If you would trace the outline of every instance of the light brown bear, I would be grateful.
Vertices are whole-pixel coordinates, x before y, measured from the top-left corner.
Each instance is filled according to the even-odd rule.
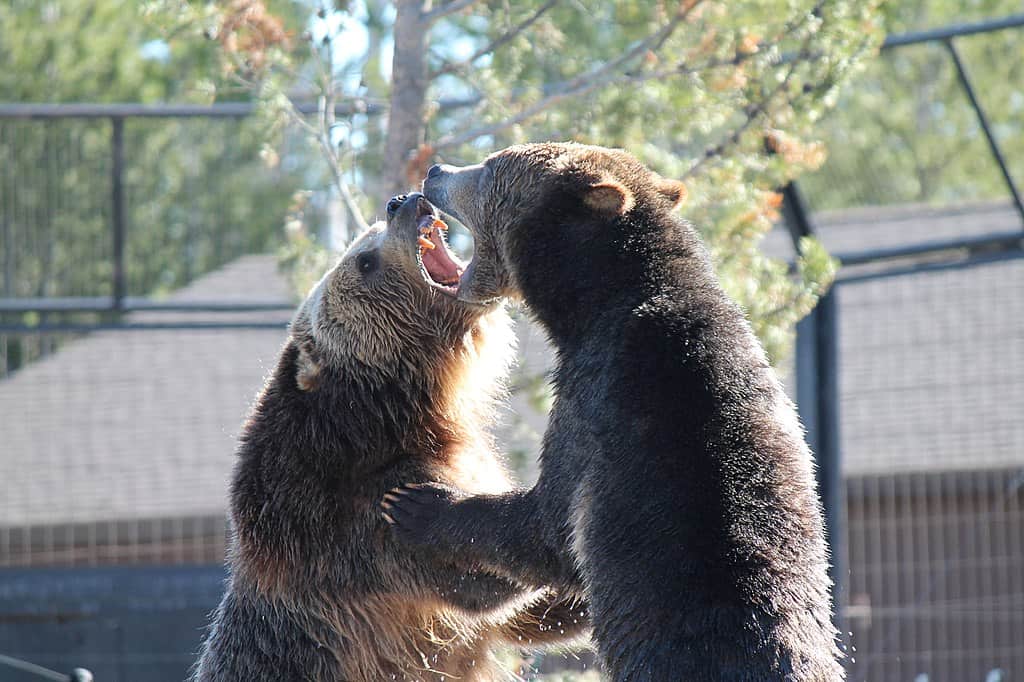
[[[460,276],[462,264],[447,248],[432,206],[420,195],[393,198],[387,205],[388,222],[364,233],[307,297],[291,324],[291,336],[243,431],[230,494],[231,523],[230,578],[194,674],[194,680],[305,680],[353,682],[391,680],[504,680],[490,649],[500,641],[539,644],[578,635],[586,625],[579,606],[519,586],[431,548],[410,551],[396,543],[376,509],[383,492],[403,482],[438,480],[474,493],[501,493],[511,486],[486,430],[508,366],[512,343],[508,315],[498,306],[459,302],[444,283]]]

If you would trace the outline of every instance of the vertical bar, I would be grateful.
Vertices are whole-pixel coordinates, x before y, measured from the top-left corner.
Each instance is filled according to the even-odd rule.
[[[840,457],[839,426],[837,284],[822,297],[814,310],[797,325],[796,363],[797,385],[797,402],[806,431],[808,442],[816,458],[818,486],[824,513],[824,523],[831,554],[830,575],[833,582],[833,603],[837,626],[843,630],[842,609],[846,602],[847,566],[846,555],[845,498]],[[795,249],[799,250],[800,238],[816,234],[799,186],[790,182],[782,191],[784,201],[783,210]]]
[[[126,229],[125,220],[125,201],[123,185],[124,154],[123,145],[123,129],[124,119],[120,117],[112,117],[111,160],[111,186],[113,245],[113,276],[112,283],[113,309],[120,310],[123,306],[126,290],[124,260],[124,249]]]
[[[965,92],[976,114],[989,146],[991,152],[998,165],[1016,208],[1024,222],[1024,203],[1012,177],[997,141],[992,132],[986,115],[976,95],[975,91],[952,38],[943,41],[950,54],[957,71],[959,81]]]
[[[816,308],[796,324],[795,374],[796,384],[796,401],[800,411],[800,417],[805,430],[806,439],[813,453],[817,453],[819,449],[818,405],[817,354],[816,332],[818,309]]]
[[[8,216],[5,210],[0,203],[0,224],[4,247],[4,261],[3,292],[4,296],[13,297],[17,295],[15,291],[14,283],[15,267],[15,244],[12,227]]]
[[[783,199],[783,213],[786,225],[792,241],[794,250],[799,253],[800,247],[800,239],[805,236],[814,236],[814,228],[808,213],[806,201],[798,185],[794,182],[790,182],[782,189]]]
[[[12,161],[5,164],[3,174],[0,178],[0,230],[2,234],[4,258],[3,289],[4,296],[12,297],[16,296],[14,283],[15,273],[15,244],[9,211],[13,211],[13,204],[15,193],[16,162]],[[9,143],[12,148],[18,136],[12,134],[8,143],[7,125],[0,125],[0,148],[6,148]],[[11,158],[16,157],[17,149],[11,148]],[[10,186],[10,199],[4,199]],[[11,127],[16,127],[12,122]]]
[[[817,465],[817,478],[825,514],[825,525],[831,552],[831,576],[834,584],[833,597],[837,615],[837,625],[843,627],[840,607],[846,603],[847,566],[845,534],[845,499],[842,476],[839,431],[839,402],[838,299],[838,285],[834,285],[819,301],[815,318],[815,337],[817,368]]]
[[[815,310],[797,325],[797,400],[809,444],[815,456],[818,488],[822,503],[825,527],[831,556],[830,577],[833,582],[833,600],[837,627],[844,628],[842,610],[846,602],[848,567],[846,554],[845,495],[841,464],[839,432],[838,337],[838,285],[834,285],[830,291],[821,298]]]

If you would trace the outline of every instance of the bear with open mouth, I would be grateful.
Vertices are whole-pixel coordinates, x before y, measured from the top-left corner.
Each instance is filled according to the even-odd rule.
[[[228,589],[215,615],[193,678],[198,681],[255,680],[379,681],[384,680],[492,680],[504,678],[490,650],[500,642],[541,645],[578,636],[588,625],[581,606],[542,590],[528,589],[432,547],[412,549],[395,542],[376,506],[385,491],[407,481],[440,481],[470,492],[498,494],[511,488],[487,430],[508,369],[513,339],[507,314],[500,306],[459,302],[448,284],[461,273],[461,261],[449,251],[434,207],[419,194],[393,198],[387,205],[388,220],[361,235],[300,305],[279,360],[244,427],[230,491],[231,536]]]
[[[555,400],[543,446],[540,477],[533,489],[480,497],[449,485],[408,485],[388,493],[382,502],[396,535],[414,547],[442,547],[519,582],[550,585],[588,598],[596,643],[605,670],[614,680],[715,682],[820,681],[843,679],[831,616],[828,557],[811,458],[794,410],[743,314],[721,288],[695,229],[672,215],[686,193],[681,183],[657,176],[625,151],[568,143],[516,145],[468,167],[434,166],[423,183],[426,196],[474,233],[475,254],[456,287],[457,299],[477,304],[501,296],[520,296],[551,337],[556,353]]]

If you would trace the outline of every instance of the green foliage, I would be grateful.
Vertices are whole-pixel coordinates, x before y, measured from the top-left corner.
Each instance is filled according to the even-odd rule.
[[[135,11],[136,3],[114,0],[68,0],[60,2],[13,2],[0,5],[0,60],[5,66],[0,72],[0,100],[11,102],[106,102],[129,101],[153,102],[179,96],[183,82],[168,64],[159,60],[146,58],[140,47],[157,36],[145,28]],[[216,53],[207,48],[205,55],[206,69]]]
[[[855,87],[842,92],[836,112],[822,123],[821,135],[829,141],[829,161],[821,173],[808,175],[803,181],[805,193],[816,208],[839,208],[869,204],[922,203],[947,203],[1008,198],[1006,187],[984,139],[975,114],[957,80],[956,71],[945,45],[934,43],[887,51],[870,65]],[[1024,178],[1024,98],[1020,89],[1006,86],[1024,81],[1024,60],[1020,56],[1021,30],[1013,29],[956,39],[956,44],[1013,172]],[[913,3],[887,3],[882,14],[887,32],[896,33],[997,18],[1020,12],[1020,3],[1012,0],[931,0]]]
[[[664,3],[657,0],[611,3],[590,0],[550,3],[535,0],[524,3],[480,3],[435,25],[428,62],[433,100],[480,98],[475,106],[429,108],[426,123],[426,152],[451,163],[473,162],[492,150],[525,140],[568,139],[630,149],[664,175],[685,179],[690,197],[683,214],[701,229],[727,290],[746,310],[773,360],[782,358],[790,347],[794,323],[809,311],[834,274],[835,265],[811,242],[792,277],[784,264],[761,255],[757,244],[778,217],[776,189],[801,173],[819,167],[826,152],[813,138],[824,114],[835,101],[840,88],[880,42],[872,3],[799,0]],[[369,102],[387,102],[390,95],[380,56],[388,28],[377,3],[369,3],[368,53],[336,65],[340,73],[359,73],[359,78],[337,78],[341,91]],[[348,121],[343,141],[347,161],[359,168],[365,188],[375,185],[372,175],[382,173],[380,147],[361,143],[384,135],[382,119],[354,116]],[[355,20],[356,14],[339,11],[341,17]]]

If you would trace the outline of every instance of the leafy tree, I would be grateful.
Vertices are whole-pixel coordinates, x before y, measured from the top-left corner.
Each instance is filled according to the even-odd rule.
[[[802,181],[807,196],[816,208],[838,208],[868,204],[915,203],[944,203],[1008,198],[1007,188],[990,153],[976,117],[963,90],[946,46],[938,42],[887,51],[870,65],[855,87],[843,91],[836,112],[823,122],[820,133],[829,142],[829,161],[820,173],[807,175]],[[1024,81],[1024,60],[1018,58],[1022,29],[1007,30],[959,38],[955,42],[977,93],[993,125],[994,132],[1016,178],[1024,177],[1024,102],[1020,90],[1006,85]],[[930,0],[914,3],[887,3],[881,15],[888,34],[892,34],[1003,17],[1020,12],[1020,3],[1007,0]]]
[[[357,225],[363,224],[361,209],[378,210],[384,197],[413,185],[433,160],[464,162],[516,141],[565,138],[630,148],[663,174],[686,180],[691,197],[684,213],[703,230],[727,289],[744,306],[773,358],[785,354],[795,321],[807,312],[833,275],[833,264],[817,243],[807,241],[794,278],[783,264],[762,256],[756,245],[776,218],[779,198],[774,190],[799,173],[821,164],[825,151],[813,139],[814,127],[836,98],[840,86],[879,42],[872,3],[800,0],[726,2],[646,0],[638,3],[548,0],[514,3],[453,0],[433,7],[428,0],[371,1],[318,7],[304,32],[290,45],[259,41],[252,55],[237,45],[223,51],[225,68],[263,96],[270,112],[305,129],[323,152],[338,192]],[[204,5],[173,4],[197,25],[234,26],[238,11],[266,10],[257,0]],[[320,102],[320,113],[313,121],[297,114],[292,100],[313,96]]]

